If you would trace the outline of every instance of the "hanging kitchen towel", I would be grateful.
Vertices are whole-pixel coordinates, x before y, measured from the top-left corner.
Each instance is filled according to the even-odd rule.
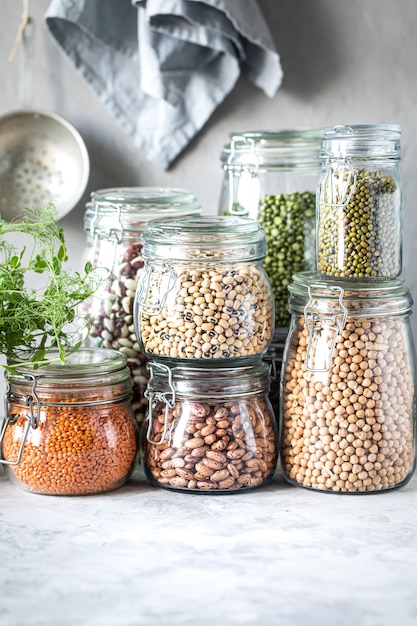
[[[270,97],[274,96],[282,80],[280,60],[266,23],[255,0],[52,0],[45,15],[46,24],[54,38],[117,121],[147,159],[166,170],[204,125],[214,111],[230,92],[242,73]]]

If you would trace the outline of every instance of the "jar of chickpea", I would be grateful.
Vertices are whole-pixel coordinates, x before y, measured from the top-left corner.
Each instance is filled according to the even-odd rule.
[[[318,188],[317,252],[317,269],[322,277],[336,279],[341,278],[360,281],[374,280],[388,280],[400,276],[402,264],[402,186],[399,172],[401,131],[399,125],[355,125],[329,127],[325,129],[321,152],[322,167]]]
[[[410,293],[401,279],[371,283],[353,283],[347,280],[329,283],[311,272],[296,274],[290,287],[290,309],[292,316],[281,380],[281,459],[286,479],[292,484],[323,491],[353,494],[382,492],[405,485],[414,473],[416,456],[415,443],[416,410],[415,387],[415,352],[409,321],[413,303]]]
[[[263,486],[270,481],[276,467],[278,451],[276,422],[268,396],[270,381],[268,365],[261,361],[253,365],[233,368],[194,367],[190,364],[182,365],[150,361],[147,365],[151,373],[147,393],[149,400],[149,408],[143,438],[145,472],[150,482],[156,486],[183,492],[219,494],[242,492]]]
[[[134,318],[136,333],[143,351],[148,358],[160,360],[173,359],[184,362],[223,364],[239,363],[256,360],[266,353],[274,332],[274,304],[269,281],[262,264],[267,249],[264,228],[255,220],[234,216],[205,216],[166,220],[151,220],[143,235],[144,243],[143,254],[145,262],[144,270],[141,274],[135,299]]]
[[[66,359],[65,364],[61,363],[57,353],[55,362],[45,367],[34,370],[28,367],[18,367],[16,374],[11,376],[6,394],[7,413],[0,432],[1,460],[7,476],[18,486],[28,491],[40,494],[61,495],[79,495],[99,493],[115,489],[124,484],[133,471],[138,449],[138,426],[131,407],[131,379],[125,356],[116,350],[81,348]]]

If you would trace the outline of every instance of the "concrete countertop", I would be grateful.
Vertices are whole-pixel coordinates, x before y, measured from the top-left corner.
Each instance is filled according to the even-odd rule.
[[[0,625],[5,626],[207,626],[215,624],[255,626],[414,626],[417,622],[417,477],[400,490],[372,495],[343,495],[312,492],[285,484],[279,470],[271,484],[254,492],[223,496],[182,494],[149,486],[139,467],[128,484],[114,492],[96,496],[74,497],[39,496],[21,491],[0,472]]]

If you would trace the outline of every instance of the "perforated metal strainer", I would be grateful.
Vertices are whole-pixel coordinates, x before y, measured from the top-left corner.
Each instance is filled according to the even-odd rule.
[[[85,190],[89,175],[89,156],[83,140],[77,130],[65,119],[54,113],[39,111],[22,111],[13,112],[0,117],[0,214],[3,220],[9,221],[14,217],[21,215],[26,206],[42,207],[49,202],[55,203],[59,219],[65,215],[77,204]]]

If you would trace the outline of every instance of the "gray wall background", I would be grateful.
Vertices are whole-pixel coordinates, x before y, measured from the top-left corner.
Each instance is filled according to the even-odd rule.
[[[403,156],[401,166],[405,197],[404,252],[403,276],[417,301],[416,245],[417,227],[415,200],[417,193],[417,62],[417,1],[411,0],[259,0],[259,5],[270,27],[284,71],[283,83],[274,98],[270,99],[243,78],[182,155],[176,161],[169,171],[163,171],[146,160],[146,155],[139,153],[76,71],[48,33],[43,18],[50,0],[32,0],[29,10],[35,25],[33,84],[33,107],[52,110],[67,118],[79,131],[86,142],[91,162],[91,175],[86,192],[77,206],[60,223],[65,229],[72,267],[79,269],[84,245],[83,218],[85,204],[91,191],[104,187],[140,185],[156,185],[188,188],[197,195],[206,214],[216,214],[222,176],[219,157],[230,131],[263,130],[297,127],[318,127],[335,124],[380,123],[399,123],[402,128]],[[8,61],[20,20],[22,5],[18,0],[0,0],[0,114],[19,108],[19,63]],[[417,314],[413,315],[413,332],[417,339]]]

